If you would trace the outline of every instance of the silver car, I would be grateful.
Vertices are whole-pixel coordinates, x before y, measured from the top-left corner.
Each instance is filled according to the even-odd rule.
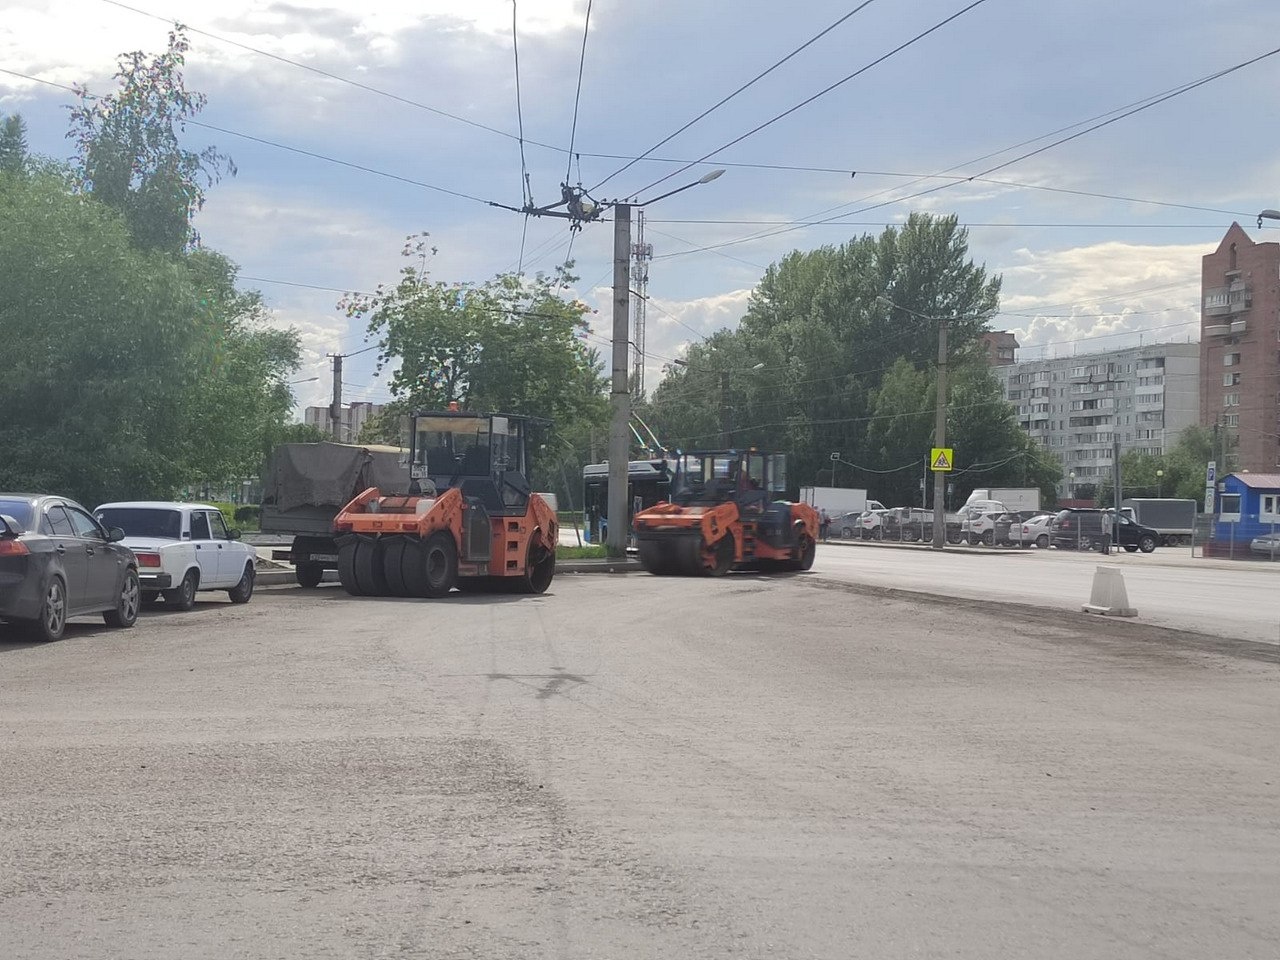
[[[1050,526],[1055,514],[1040,514],[1022,522],[1010,524],[1009,537],[1010,542],[1027,549],[1033,545],[1040,549],[1048,549],[1050,545]]]
[[[1258,536],[1252,540],[1250,546],[1251,552],[1266,556],[1273,560],[1280,556],[1280,532]]]

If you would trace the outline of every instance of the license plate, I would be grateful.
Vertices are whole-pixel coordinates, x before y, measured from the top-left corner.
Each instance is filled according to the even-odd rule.
[[[313,562],[335,562],[336,564],[338,558],[336,554],[312,554],[307,558]]]

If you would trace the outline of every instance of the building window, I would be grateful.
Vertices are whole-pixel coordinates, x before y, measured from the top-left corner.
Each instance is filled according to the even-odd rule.
[[[1241,509],[1241,494],[1222,494],[1220,498],[1220,511],[1221,519],[1226,520],[1239,520]]]
[[[1224,415],[1222,419],[1224,427],[1239,427],[1239,414],[1230,414],[1228,415]]]
[[[1237,373],[1225,373],[1223,376],[1223,386],[1230,386],[1239,385],[1241,381],[1241,374]]]
[[[1280,495],[1262,495],[1261,502],[1260,520],[1264,522],[1269,522],[1274,523],[1280,520]]]
[[[1240,393],[1230,393],[1225,395],[1224,396],[1224,407],[1240,406]]]
[[[1235,366],[1240,364],[1241,354],[1237,352],[1235,353],[1228,353],[1223,355],[1223,366]]]

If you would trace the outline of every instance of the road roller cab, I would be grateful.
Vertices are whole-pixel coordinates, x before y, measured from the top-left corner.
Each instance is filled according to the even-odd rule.
[[[786,487],[786,456],[751,450],[729,450],[680,453],[676,457],[671,499],[636,514],[635,533],[641,563],[651,574],[719,576],[738,566],[766,570],[808,570],[814,560],[819,517],[811,505],[782,501]]]
[[[465,413],[452,403],[447,411],[415,414],[411,418],[408,490],[386,492],[375,487],[363,491],[340,511],[334,521],[340,581],[352,595],[440,597],[453,589],[542,593],[554,578],[558,525],[556,514],[546,500],[529,488],[527,450],[529,430],[546,422],[520,416]]]

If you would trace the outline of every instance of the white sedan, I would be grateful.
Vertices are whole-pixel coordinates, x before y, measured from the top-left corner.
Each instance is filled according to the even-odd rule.
[[[126,533],[123,543],[136,554],[144,602],[153,603],[162,596],[166,605],[187,611],[194,606],[197,591],[227,591],[233,603],[247,603],[254,592],[256,550],[239,540],[239,531],[228,529],[221,512],[215,507],[202,504],[159,502],[120,502],[100,505],[94,513],[107,527],[119,527]]]
[[[1020,523],[1015,521],[1009,528],[1009,541],[1025,548],[1034,545],[1040,549],[1048,549],[1051,543],[1050,525],[1056,514],[1041,514]]]

